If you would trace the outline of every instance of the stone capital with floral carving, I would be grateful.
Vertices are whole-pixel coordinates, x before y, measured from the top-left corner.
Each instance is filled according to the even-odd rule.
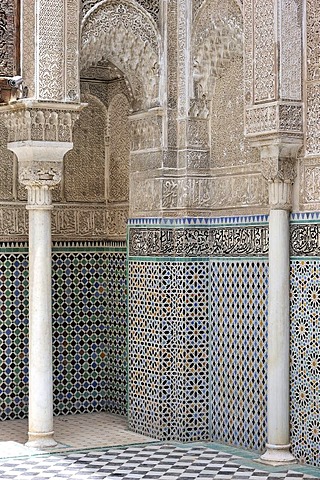
[[[32,206],[35,208],[48,208],[51,204],[51,190],[61,181],[63,172],[63,160],[64,156],[74,145],[70,142],[56,142],[34,141],[26,141],[12,142],[8,143],[8,148],[15,153],[18,159],[18,177],[21,184],[25,186],[28,192],[28,209]]]
[[[298,143],[286,143],[288,144],[274,143],[276,144],[262,145],[260,147],[261,165],[261,172],[263,176],[269,182],[269,205],[271,209],[279,209],[290,210],[292,206],[292,187],[296,177],[296,161],[298,152],[302,145]]]

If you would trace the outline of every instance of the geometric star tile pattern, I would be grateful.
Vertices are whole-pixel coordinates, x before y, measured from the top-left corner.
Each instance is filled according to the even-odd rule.
[[[260,451],[264,449],[266,441],[266,432],[267,366],[267,301],[268,279],[268,265],[266,261],[244,261],[212,261],[210,266],[211,270],[211,342],[212,348],[210,359],[212,366],[212,388],[211,393],[212,415],[212,439],[234,445]]]
[[[76,480],[101,480],[105,479],[112,480],[124,479],[129,480],[145,479],[172,480],[206,480],[210,479],[237,480],[304,480],[313,478],[301,472],[284,469],[280,472],[271,473],[260,468],[256,469],[252,467],[241,465],[241,458],[231,454],[200,446],[186,448],[170,445],[149,445],[145,446],[130,446],[126,448],[113,448],[106,450],[96,450],[47,456],[34,456],[30,458],[13,458],[0,461],[0,475],[2,479],[23,480],[38,480],[42,479],[55,480],[69,479]]]
[[[189,441],[208,439],[209,413],[209,374],[208,351],[209,347],[208,312],[208,262],[173,261],[167,258],[165,261],[145,261],[133,260],[129,261],[129,376],[130,380],[129,391],[129,421],[131,428],[140,433],[159,439]]]
[[[52,293],[54,408],[54,414],[67,414],[106,410],[111,413],[126,414],[126,372],[127,368],[126,353],[127,346],[126,283],[126,258],[125,249],[108,247],[104,244],[88,247],[80,243],[71,247],[54,248],[53,253]],[[1,345],[0,366],[0,420],[26,417],[28,409],[28,254],[25,248],[20,249],[16,247],[15,251],[2,252],[0,256],[0,339]]]
[[[291,342],[290,349],[291,360],[290,365],[290,380],[291,384],[290,401],[291,440],[293,452],[299,462],[320,466],[320,352],[319,348],[320,328],[319,318],[320,314],[320,260],[295,260],[291,262],[290,309]]]

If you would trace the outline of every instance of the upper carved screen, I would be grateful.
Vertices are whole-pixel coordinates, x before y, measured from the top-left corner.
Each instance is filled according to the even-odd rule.
[[[0,5],[0,76],[13,76],[19,73],[19,37],[18,33],[19,17],[19,0],[1,0]]]

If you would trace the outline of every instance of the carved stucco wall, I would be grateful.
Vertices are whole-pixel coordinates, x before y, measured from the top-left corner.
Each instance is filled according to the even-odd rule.
[[[244,136],[244,100],[243,39],[243,22],[240,2],[229,0],[223,3],[213,0],[205,0],[194,4],[196,14],[192,34],[194,94],[199,97],[205,95],[211,105],[208,118],[210,134],[210,164],[212,180],[199,180],[203,185],[202,201],[214,209],[212,213],[217,214],[222,213],[224,208],[233,213],[261,211],[266,210],[268,197],[266,181],[261,176],[258,150],[250,147]],[[206,118],[206,111],[207,107],[203,102],[204,106],[196,112],[198,117]]]
[[[128,199],[130,136],[128,116],[131,98],[125,82],[122,78],[107,80],[87,80],[82,82],[82,100],[87,103],[74,127],[74,149],[66,154],[64,161],[64,180],[53,190],[55,205],[52,215],[52,225],[53,237],[57,239],[124,239],[128,212]],[[4,240],[23,239],[27,238],[28,226],[28,214],[25,208],[26,192],[23,186],[17,182],[17,161],[13,153],[9,152],[6,147],[8,136],[5,128],[0,124],[0,239]],[[99,76],[97,72],[91,71],[91,77]]]
[[[82,101],[88,104],[81,114],[79,119],[74,128],[74,148],[65,155],[64,164],[64,190],[63,195],[66,201],[75,202],[103,202],[105,198],[105,133],[107,117],[107,113],[103,104],[97,99],[89,94],[82,97]]]

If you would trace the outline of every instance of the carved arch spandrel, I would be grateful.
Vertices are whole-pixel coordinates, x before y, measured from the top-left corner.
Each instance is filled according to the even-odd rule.
[[[103,60],[108,60],[121,70],[127,78],[133,91],[136,103],[134,107],[138,110],[160,105],[160,37],[156,24],[149,14],[135,2],[130,0],[102,0],[93,7],[85,16],[82,22],[82,36],[81,65],[83,70]]]
[[[105,149],[107,118],[107,112],[106,108],[101,101],[91,94],[86,94],[81,97],[81,101],[88,104],[81,113],[79,119],[75,124],[73,140],[74,145],[73,149],[65,155],[64,162],[64,199],[68,202],[87,202],[92,203],[105,201],[105,165],[106,167]]]

